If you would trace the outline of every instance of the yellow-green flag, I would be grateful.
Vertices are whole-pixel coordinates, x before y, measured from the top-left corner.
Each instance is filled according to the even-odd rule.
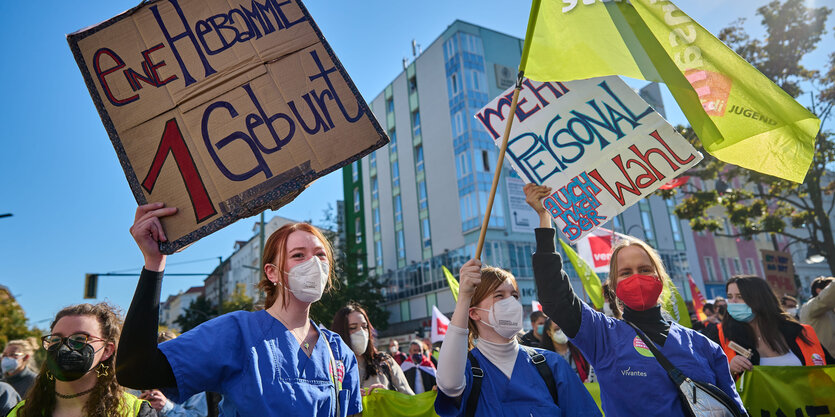
[[[434,405],[437,394],[437,391],[429,391],[416,395],[409,395],[390,390],[380,389],[375,389],[369,394],[362,397],[363,409],[362,415],[365,417],[436,417],[437,415],[434,410]]]
[[[608,75],[619,75],[659,82],[666,84],[707,151],[722,161],[796,182],[802,182],[813,158],[815,137],[820,127],[820,120],[668,0],[595,1],[591,4],[578,0],[533,0],[520,69],[529,78],[539,81],[568,81]]]
[[[443,271],[450,288],[455,301],[457,302],[458,295],[459,291],[459,283],[450,271],[444,266],[442,266]]]
[[[661,294],[662,308],[677,322],[681,325],[692,329],[692,324],[686,304],[683,298],[674,284],[671,280],[666,280]]]
[[[603,309],[603,299],[602,286],[599,278],[591,267],[567,244],[561,239],[559,239],[562,248],[578,275],[588,296],[595,308]]]
[[[745,407],[751,416],[817,416],[832,415],[835,408],[835,365],[827,366],[754,366],[752,370],[744,372],[737,382],[737,389]]]

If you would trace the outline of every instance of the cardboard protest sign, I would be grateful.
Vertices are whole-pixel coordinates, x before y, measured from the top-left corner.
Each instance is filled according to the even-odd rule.
[[[702,156],[684,138],[618,77],[610,76],[570,82],[535,82],[524,80],[508,141],[507,156],[516,171],[525,181],[551,187],[553,193],[543,201],[544,207],[551,213],[558,227],[572,243],[583,237],[701,160]],[[513,89],[508,89],[475,115],[499,146],[511,103]]]
[[[269,207],[275,209],[291,201],[313,180],[364,156],[389,141],[303,4],[298,0],[160,0],[146,2],[107,21],[68,35],[68,42],[121,163],[138,204],[161,201],[180,209],[176,215],[162,220],[169,241],[161,245],[162,252],[171,253],[243,217],[254,215]]]

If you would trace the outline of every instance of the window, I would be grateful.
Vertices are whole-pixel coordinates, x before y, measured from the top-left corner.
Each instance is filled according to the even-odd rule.
[[[746,258],[746,262],[748,270],[747,273],[750,274],[755,275],[757,274],[755,266],[754,260],[750,258]]]
[[[408,79],[408,90],[409,94],[412,94],[417,92],[417,83],[416,76],[414,76]]]
[[[360,197],[359,188],[355,188],[354,191],[354,211],[359,213],[360,209]]]
[[[402,221],[402,206],[401,199],[400,195],[399,195],[395,197],[394,202],[395,216],[394,214],[395,219],[395,223],[401,223]]]
[[[464,122],[463,116],[461,111],[455,113],[452,122],[453,138],[457,137],[463,134],[466,129]]]
[[[356,240],[355,238],[356,243],[361,243],[362,241],[362,234],[361,221],[361,217],[360,219],[359,217],[355,219],[355,232]]]
[[[369,155],[369,163],[371,171],[376,169],[376,152],[377,151],[373,152]]]
[[[431,245],[431,233],[430,226],[428,217],[422,220],[422,233],[423,247],[428,249]]]
[[[722,272],[722,277],[724,281],[728,280],[730,276],[729,275],[727,263],[725,258],[720,257],[719,260],[720,268]]]
[[[666,199],[665,202],[667,207],[668,215],[670,221],[673,238],[677,250],[684,250],[685,248],[681,231],[680,223],[678,218],[675,214],[674,210],[675,208],[673,199]]]
[[[471,159],[470,152],[464,151],[458,155],[457,160],[457,165],[458,177],[459,179],[470,174],[471,172]]]
[[[419,181],[418,184],[419,209],[422,210],[427,208],[427,194],[426,185],[425,181]]]
[[[733,259],[734,267],[734,273],[737,274],[743,274],[743,272],[741,268],[741,263],[739,258],[735,258]]]
[[[396,160],[391,164],[392,168],[392,187],[395,188],[399,188],[400,186],[399,175],[399,164]]]
[[[396,240],[397,250],[397,255],[398,259],[405,259],[405,246],[404,233],[402,229],[398,231],[397,232]]]
[[[378,198],[379,193],[378,190],[378,180],[375,176],[371,181],[372,187],[372,201],[376,201]]]
[[[373,209],[373,221],[374,233],[380,233],[380,225],[381,227],[380,218],[380,211],[379,207],[377,207]]]
[[[422,146],[418,145],[420,146],[415,147],[415,162],[416,172],[423,172],[424,168],[424,158]]]
[[[351,166],[352,172],[352,180],[357,183],[359,176],[359,161],[354,161]]]
[[[419,110],[416,110],[412,112],[411,117],[413,133],[413,137],[417,137],[421,135],[420,117],[420,113]]]
[[[409,301],[405,300],[400,302],[400,306],[401,318],[402,321],[407,321],[411,320]]]
[[[393,113],[394,111],[394,106],[393,97],[386,100],[386,109],[387,113]]]
[[[382,245],[382,241],[378,239],[375,243],[375,263],[376,267],[378,267],[382,268],[383,264]]]
[[[705,256],[704,258],[706,274],[709,282],[716,282],[716,279],[714,271],[714,267],[712,257],[708,256]]]
[[[649,203],[645,198],[639,202],[639,206],[641,217],[642,225],[644,230],[645,240],[649,244],[654,247],[657,246],[655,242],[654,227],[650,211],[650,207]]]
[[[449,86],[448,86],[451,93],[451,97],[450,98],[454,97],[460,92],[459,81],[457,74],[458,73],[454,73],[450,76],[449,81]]]
[[[389,131],[390,142],[389,145],[391,154],[396,154],[397,152],[397,143],[396,130],[393,129]]]

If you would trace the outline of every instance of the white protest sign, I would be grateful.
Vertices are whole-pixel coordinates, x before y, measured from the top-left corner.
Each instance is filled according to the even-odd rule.
[[[616,75],[569,82],[536,82],[524,80],[508,142],[507,156],[516,171],[525,181],[551,187],[553,193],[543,201],[543,205],[552,215],[559,229],[573,243],[596,229],[670,180],[698,163],[703,157],[683,137]],[[500,147],[513,92],[511,87],[479,111],[475,116],[485,127],[496,143]]]

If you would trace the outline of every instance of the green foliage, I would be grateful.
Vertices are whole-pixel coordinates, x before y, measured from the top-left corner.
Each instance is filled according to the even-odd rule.
[[[178,325],[183,333],[212,318],[217,317],[217,309],[211,306],[205,297],[201,295],[186,308],[181,315],[174,320],[174,323]]]
[[[252,311],[254,308],[254,302],[253,298],[246,295],[246,288],[244,283],[237,283],[235,290],[231,295],[229,299],[223,302],[221,308],[221,314],[223,314],[234,311]]]
[[[32,337],[38,338],[42,335],[40,330],[34,327],[30,329],[26,324],[27,320],[23,310],[9,292],[4,289],[0,289],[0,350],[4,347],[9,340],[26,339]]]
[[[808,8],[803,0],[775,0],[757,9],[767,33],[761,39],[751,38],[743,27],[744,20],[740,19],[720,32],[719,38],[793,97],[801,96],[810,103],[809,108],[822,122],[820,133],[816,137],[814,158],[803,184],[798,184],[724,163],[706,152],[690,127],[677,126],[679,132],[704,154],[704,160],[687,174],[705,180],[707,188],[695,191],[693,187],[675,190],[686,196],[674,211],[680,218],[689,219],[693,230],[717,232],[718,235],[749,238],[762,233],[781,234],[800,244],[817,248],[824,254],[835,276],[835,241],[830,217],[833,209],[832,198],[835,191],[835,176],[831,169],[835,161],[835,141],[826,126],[835,103],[835,52],[830,55],[826,71],[805,68],[801,63],[804,56],[815,50],[823,37],[827,35],[825,24],[832,10],[826,7]],[[731,224],[737,228],[737,233],[722,229],[721,223],[708,214],[708,209],[723,206]],[[739,181],[741,187],[711,191],[715,179],[727,184]],[[657,193],[669,199],[671,192]],[[798,233],[804,229],[809,233]]]
[[[348,253],[345,243],[333,229],[336,229],[335,211],[331,206],[325,211],[325,228],[321,229],[333,245],[335,260],[335,275],[334,288],[330,291],[325,293],[320,301],[311,306],[310,315],[314,322],[330,326],[336,312],[350,302],[356,302],[365,308],[368,314],[372,325],[379,330],[387,329],[389,312],[381,307],[385,300],[379,291],[384,286],[380,281],[357,271],[357,260],[366,255],[364,252]]]

